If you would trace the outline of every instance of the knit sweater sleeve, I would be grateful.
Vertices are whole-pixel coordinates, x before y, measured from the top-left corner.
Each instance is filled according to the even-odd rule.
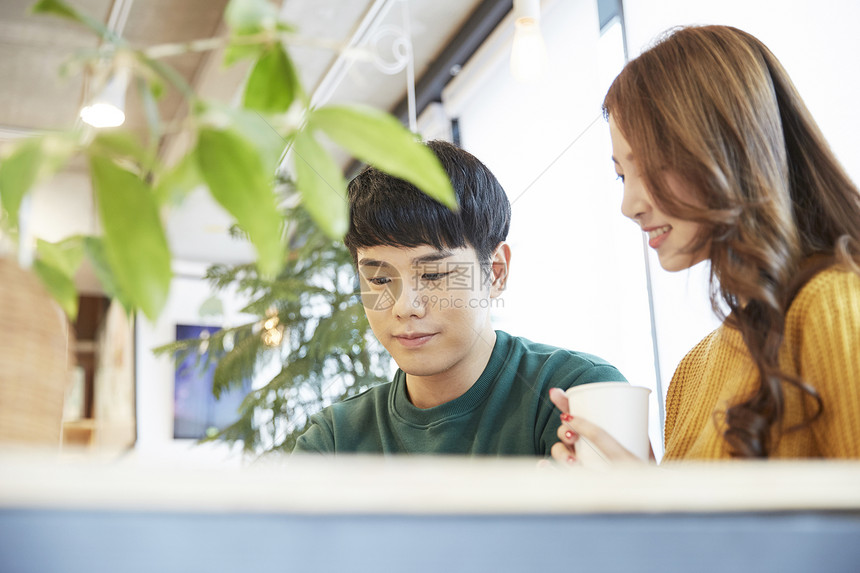
[[[334,453],[335,449],[330,417],[331,412],[329,408],[311,417],[311,424],[305,433],[298,437],[292,453]]]
[[[686,416],[709,417],[711,414],[710,410],[697,409],[693,412],[685,409],[685,403],[688,409],[691,403],[701,407],[702,403],[698,403],[687,394],[692,393],[694,397],[699,394],[697,386],[702,386],[703,372],[709,363],[709,356],[720,329],[716,329],[703,339],[685,355],[678,365],[669,385],[665,405],[664,440],[667,445],[675,438],[674,434],[679,424],[679,420]],[[695,439],[695,436],[688,436],[686,441]]]
[[[799,337],[795,342],[798,371],[801,378],[815,389],[821,398],[823,406],[821,417],[812,424],[811,428],[821,455],[828,458],[860,458],[860,275],[844,271],[831,271],[818,276],[804,288],[795,303],[798,312],[788,319],[798,326]]]

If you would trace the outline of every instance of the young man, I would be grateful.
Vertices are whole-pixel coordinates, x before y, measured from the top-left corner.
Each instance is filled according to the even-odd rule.
[[[618,369],[594,356],[539,344],[492,329],[490,307],[499,300],[509,276],[510,248],[506,243],[511,211],[507,196],[493,174],[472,155],[448,143],[437,141],[428,143],[445,168],[457,194],[460,210],[455,212],[434,201],[408,183],[369,167],[349,183],[350,227],[344,240],[357,265],[363,301],[371,329],[399,366],[393,381],[331,406],[313,416],[310,428],[298,440],[294,452],[349,453],[394,453],[549,456],[560,420],[548,398],[548,389],[601,381],[624,381]]]

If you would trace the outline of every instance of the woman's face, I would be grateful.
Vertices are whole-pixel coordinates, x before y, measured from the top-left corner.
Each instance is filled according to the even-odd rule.
[[[637,167],[636,159],[629,144],[610,114],[609,121],[613,155],[616,172],[623,181],[624,192],[621,210],[623,214],[637,223],[648,236],[648,245],[657,251],[661,266],[666,270],[673,272],[686,269],[707,258],[707,245],[693,253],[686,251],[695,239],[701,226],[697,223],[676,218],[661,212],[654,202]],[[684,198],[688,193],[678,179],[669,176],[670,185],[679,198]]]

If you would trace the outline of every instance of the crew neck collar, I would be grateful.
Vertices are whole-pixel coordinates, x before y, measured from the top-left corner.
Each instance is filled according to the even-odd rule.
[[[472,386],[462,395],[448,402],[426,409],[417,408],[408,399],[406,389],[406,374],[399,368],[395,374],[392,391],[393,411],[405,422],[419,426],[427,426],[468,413],[474,409],[486,399],[505,362],[511,343],[511,336],[504,332],[497,330],[495,343],[487,365],[482,373]]]

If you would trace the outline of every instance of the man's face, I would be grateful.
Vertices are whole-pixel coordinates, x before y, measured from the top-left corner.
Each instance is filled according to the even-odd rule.
[[[456,367],[468,371],[472,361],[487,357],[481,350],[489,342],[491,347],[495,338],[490,322],[490,306],[501,290],[490,286],[491,278],[484,277],[475,249],[470,247],[440,250],[427,245],[415,248],[380,246],[357,249],[357,262],[363,302],[371,328],[402,370],[413,376],[432,376],[444,373]]]

